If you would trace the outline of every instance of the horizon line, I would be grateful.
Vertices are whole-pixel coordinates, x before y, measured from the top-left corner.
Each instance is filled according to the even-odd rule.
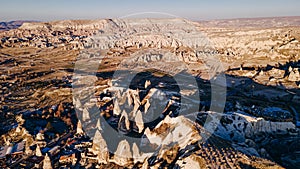
[[[19,19],[13,20],[15,19],[4,21],[6,20],[0,21],[1,22],[6,22],[4,23],[13,22],[19,22],[17,21],[26,22],[46,22],[65,21],[74,21],[79,20],[83,21],[92,20],[97,20],[114,19],[162,19],[166,18],[167,19],[169,17],[131,17],[127,18],[127,16],[131,16],[135,14],[130,14],[132,15],[126,15],[125,18],[123,17],[114,17],[110,18],[108,17],[102,18],[80,19],[82,18],[74,19],[76,18],[64,19],[59,19],[47,20],[43,20]],[[263,19],[282,18],[287,18],[300,17],[300,15],[295,15],[277,16],[267,16],[249,17],[241,17],[223,18],[205,19],[190,19],[183,17],[175,17],[175,15],[171,15],[173,16],[168,19],[184,19],[194,21],[210,21],[225,20],[229,20],[248,19]]]

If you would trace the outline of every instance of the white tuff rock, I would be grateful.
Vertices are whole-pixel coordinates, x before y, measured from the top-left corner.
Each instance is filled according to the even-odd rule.
[[[117,164],[121,166],[124,166],[129,164],[131,163],[130,159],[131,160],[133,156],[132,157],[132,153],[130,149],[130,146],[127,140],[122,140],[124,141],[121,141],[118,145],[116,152],[115,151],[113,161]]]

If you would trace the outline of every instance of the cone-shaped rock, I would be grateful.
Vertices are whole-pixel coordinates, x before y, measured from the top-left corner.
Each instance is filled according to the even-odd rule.
[[[76,134],[80,134],[80,135],[84,133],[82,127],[81,121],[79,120],[78,120],[76,132]]]
[[[134,163],[141,162],[143,162],[144,159],[141,159],[141,155],[138,147],[135,142],[132,147],[133,157]]]
[[[102,129],[100,121],[100,119],[97,120],[96,129],[97,129],[101,131]]]
[[[35,155],[39,157],[43,156],[42,155],[42,153],[38,144],[35,151]]]
[[[119,105],[117,98],[114,102],[114,107],[113,111],[114,115],[115,115],[119,116],[121,114],[121,110],[119,106]]]
[[[121,141],[118,145],[116,152],[114,154],[114,162],[119,165],[122,166],[123,166],[127,165],[131,163],[132,155],[130,148],[130,146],[127,140],[122,140],[124,141]]]
[[[43,169],[52,169],[52,166],[50,156],[49,158],[48,154],[46,154],[44,159],[43,162]]]
[[[123,110],[121,117],[119,121],[119,125],[118,127],[120,131],[125,132],[129,131],[130,129],[130,122],[128,118],[128,116],[125,110]]]
[[[94,154],[97,154],[98,162],[98,163],[102,164],[106,164],[108,160],[109,155],[107,146],[106,142],[99,131],[100,130],[96,130],[93,140],[92,150]]]

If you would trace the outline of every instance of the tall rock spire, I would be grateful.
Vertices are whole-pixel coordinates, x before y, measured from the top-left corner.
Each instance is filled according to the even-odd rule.
[[[119,105],[117,98],[114,102],[114,105],[113,114],[118,115],[116,116],[120,115],[121,111],[120,107],[119,106]]]
[[[78,120],[76,132],[76,134],[79,134],[80,135],[84,133],[82,127],[81,121],[79,120]]]
[[[107,163],[109,156],[108,150],[106,142],[99,131],[100,130],[96,130],[93,140],[92,150],[94,154],[97,154],[98,162],[100,164],[107,164]]]
[[[144,127],[143,117],[141,111],[138,111],[135,117],[135,121],[136,125],[138,128],[138,132],[141,133],[143,131]]]
[[[126,111],[124,109],[123,111],[120,118],[119,122],[118,126],[119,124],[118,129],[121,131],[127,133],[130,129],[130,122]]]

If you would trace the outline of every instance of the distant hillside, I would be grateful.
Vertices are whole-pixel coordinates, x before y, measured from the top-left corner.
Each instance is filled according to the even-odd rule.
[[[241,18],[233,19],[215,20],[201,21],[199,22],[203,25],[201,26],[212,27],[231,27],[235,28],[246,27],[260,28],[273,27],[277,27],[296,26],[300,26],[300,16],[290,16],[286,17],[275,17],[255,18]]]
[[[23,23],[28,22],[37,22],[35,21],[10,21],[8,22],[0,22],[0,31],[10,30],[11,29],[15,29],[21,26]]]

